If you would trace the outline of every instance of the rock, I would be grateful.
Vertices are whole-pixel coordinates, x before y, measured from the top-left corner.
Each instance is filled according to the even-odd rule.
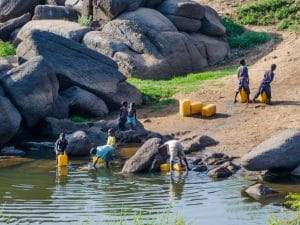
[[[81,13],[81,12],[83,5],[83,0],[66,0],[65,2],[65,6],[70,7],[74,9],[78,12]]]
[[[291,170],[291,175],[298,177],[300,177],[300,165],[297,167],[292,171]]]
[[[232,160],[232,158],[223,153],[214,153],[208,156],[203,159],[203,163],[206,165],[220,165],[224,163]]]
[[[41,57],[35,57],[18,67],[8,71],[6,75],[1,78],[4,88],[9,97],[12,98],[25,120],[27,126],[32,127],[38,123],[42,119],[50,112],[52,105],[58,95],[58,90],[59,86],[54,72],[48,65],[45,60]]]
[[[31,20],[31,14],[29,13],[27,13],[17,18],[11,19],[1,24],[0,25],[0,39],[3,41],[8,41],[10,37],[10,34],[16,29],[21,27],[29,21]]]
[[[45,3],[49,5],[59,5],[64,6],[66,1],[67,0],[46,0],[46,2]]]
[[[208,65],[205,48],[200,50],[191,41],[186,34],[179,33],[175,26],[165,17],[156,10],[144,8],[140,8],[133,12],[127,12],[122,14],[116,19],[107,23],[101,32],[94,31],[87,34],[84,38],[83,42],[86,46],[111,57],[118,63],[119,71],[128,76],[146,79],[168,79],[176,75],[181,75],[200,70]]]
[[[217,167],[213,169],[212,169],[208,172],[208,176],[212,177],[213,178],[224,178],[228,177],[232,175],[232,173],[227,167],[219,166],[221,167]]]
[[[81,16],[84,18],[92,18],[93,14],[93,0],[83,0],[83,4],[81,12]]]
[[[121,101],[125,99],[132,101],[139,105],[142,101],[142,97],[139,91],[134,87],[126,83],[125,82],[125,77],[118,71],[117,64],[109,58],[103,55],[85,47],[78,43],[48,32],[34,31],[30,36],[17,47],[17,55],[21,58],[19,59],[27,60],[36,55],[42,55],[52,67],[55,71],[60,82],[60,88],[74,86],[78,86],[96,95],[101,98],[110,106],[120,105]],[[46,45],[43,43],[49,43]]]
[[[4,22],[10,19],[18,17],[24,15],[24,14],[29,12],[32,13],[36,5],[42,4],[43,0],[1,0],[0,3],[0,22]]]
[[[3,97],[5,96],[5,94],[3,89],[0,85],[0,96]]]
[[[24,148],[28,150],[36,149],[41,150],[54,150],[55,144],[54,142],[22,142],[24,143],[20,143],[20,147],[21,145],[23,149]]]
[[[195,165],[202,164],[203,160],[201,157],[199,157],[195,159],[192,163]]]
[[[106,144],[108,135],[97,127],[95,126],[93,126],[86,131],[88,138],[92,144],[93,147],[105,145]],[[117,138],[117,142],[119,143],[119,141]]]
[[[192,137],[186,138],[181,140],[181,142],[184,148],[184,152],[187,154],[191,153],[192,152],[203,150],[205,147],[217,145],[219,143],[212,138],[208,136],[203,136],[197,135]]]
[[[118,132],[116,132],[116,136],[119,143],[125,145],[125,144],[134,143],[144,143],[148,140],[152,138],[161,138],[161,136],[160,134],[149,131],[148,131],[143,128],[144,129],[139,129],[132,131],[133,130],[129,130]]]
[[[152,138],[147,141],[130,159],[126,161],[124,167],[123,165],[122,173],[136,173],[150,171],[151,168],[153,163],[154,159],[159,155],[165,159],[164,161],[166,161],[167,157],[168,156],[163,153],[161,153],[158,148],[159,145],[161,141],[161,139],[157,138]]]
[[[10,147],[5,147],[0,150],[0,152],[2,155],[11,156],[24,156],[25,154],[25,152],[21,150],[17,149],[16,149],[12,146]]]
[[[102,117],[108,114],[108,109],[104,101],[98,97],[93,94],[78,87],[72,87],[62,92],[61,93],[62,98],[67,102],[67,105],[69,105],[70,113],[74,115],[80,115],[86,117]]]
[[[69,102],[64,98],[59,95],[55,100],[50,111],[47,115],[47,117],[52,117],[58,119],[64,119],[69,117]]]
[[[66,147],[66,152],[68,155],[75,156],[85,156],[90,154],[90,150],[92,146],[92,144],[87,135],[84,131],[77,131],[69,135],[66,135],[66,138],[68,142],[67,149]]]
[[[153,122],[149,119],[145,119],[144,121],[143,119],[143,123],[149,123]]]
[[[49,19],[54,20],[64,20],[77,21],[77,11],[76,11],[72,8],[63,6],[47,5],[40,5],[36,7],[34,13],[33,20],[45,20]]]
[[[243,156],[241,160],[242,166],[248,170],[255,171],[274,169],[278,168],[281,169],[289,169],[291,170],[297,167],[300,163],[300,130],[296,129],[288,129],[279,132],[275,134],[271,137],[252,149],[249,153]]]
[[[227,168],[227,169],[233,173],[236,173],[241,167],[238,165],[230,161],[228,161],[223,164],[222,165],[222,166]]]
[[[262,198],[273,196],[278,193],[274,190],[270,188],[263,184],[255,184],[244,191],[249,195],[249,196],[256,200],[258,200]]]
[[[16,108],[13,105],[8,98],[1,96],[0,97],[0,144],[4,144],[8,142],[9,140],[15,136],[19,129],[20,125],[22,119],[20,114]]]
[[[13,44],[15,41],[19,32],[21,29],[21,27],[16,29],[10,34],[9,41],[9,42]],[[17,47],[15,44],[14,47]]]
[[[198,172],[204,172],[208,170],[208,167],[203,165],[199,165],[195,167],[191,170],[193,171]]]
[[[164,0],[144,0],[144,2],[143,6],[146,7],[151,8],[155,8],[161,4]]]
[[[11,56],[7,57],[0,57],[0,78],[6,74],[6,72],[13,68],[15,63],[17,63],[17,57]]]
[[[200,30],[201,33],[211,36],[216,36],[218,37],[223,36],[226,34],[226,30],[224,26],[223,26],[217,13],[214,9],[208,6],[205,6],[205,15],[203,19],[202,20],[202,26]]]
[[[176,27],[179,31],[190,32],[196,32],[201,29],[202,24],[201,20],[198,20],[185,17],[172,15],[166,15],[166,16]]]
[[[101,1],[93,0],[93,18],[96,20],[110,20],[116,17],[122,13],[122,12],[129,11],[133,11],[139,8],[139,7],[143,1],[144,0],[134,0],[136,1],[128,0],[109,0]]]

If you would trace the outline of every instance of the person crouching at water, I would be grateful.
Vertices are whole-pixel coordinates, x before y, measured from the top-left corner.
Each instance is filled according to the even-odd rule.
[[[127,121],[128,111],[128,104],[125,100],[125,102],[122,102],[122,107],[120,108],[119,117],[119,121],[118,126],[120,131],[123,131],[125,129],[125,125]]]
[[[240,66],[237,73],[239,82],[238,87],[237,87],[234,99],[234,103],[235,103],[238,101],[236,100],[237,96],[243,87],[248,96],[247,102],[249,103],[249,97],[250,93],[249,82],[248,69],[246,65],[246,61],[244,59],[240,61]]]
[[[110,162],[113,158],[114,152],[114,148],[110,145],[106,145],[102,146],[98,146],[97,148],[93,148],[90,150],[90,154],[97,157],[93,165],[93,166],[96,170],[96,165],[99,159],[102,159],[105,163],[105,168],[109,168],[109,164]]]
[[[113,147],[114,149],[116,146],[116,138],[114,132],[114,131],[111,127],[108,131],[108,135],[107,144],[105,145],[109,145]]]
[[[274,72],[276,69],[276,64],[272,64],[271,66],[271,70],[266,71],[264,75],[264,77],[262,81],[258,90],[253,99],[253,101],[254,103],[256,99],[262,92],[266,91],[265,92],[268,98],[268,102],[266,103],[270,104],[271,102],[271,96],[272,98],[271,91],[271,84],[273,80],[275,75]]]
[[[184,161],[185,165],[186,171],[189,171],[190,169],[188,165],[188,163],[185,154],[183,150],[183,147],[180,141],[176,140],[172,140],[168,141],[159,147],[161,148],[166,146],[168,150],[170,157],[170,171],[173,171],[173,167],[175,163],[176,157],[178,157],[180,162],[180,165],[183,166],[182,160]]]
[[[129,106],[128,113],[127,122],[130,126],[131,130],[135,130],[136,126],[136,112],[135,103],[130,103],[130,108]]]
[[[66,148],[68,144],[68,142],[65,138],[65,134],[63,133],[61,133],[59,137],[55,143],[55,147],[56,159],[56,164],[57,162],[57,157],[62,154],[64,154]]]

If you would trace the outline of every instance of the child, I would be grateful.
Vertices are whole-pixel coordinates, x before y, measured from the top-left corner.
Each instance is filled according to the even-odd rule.
[[[96,156],[97,158],[92,166],[96,169],[96,166],[97,162],[99,159],[100,157],[105,163],[105,168],[109,168],[109,163],[113,158],[114,152],[114,148],[110,145],[106,145],[102,146],[98,146],[97,148],[93,148],[90,150],[90,154],[93,156]]]
[[[126,102],[122,102],[122,107],[120,109],[119,118],[119,122],[118,126],[120,131],[123,131],[125,129],[125,125],[127,121],[128,112],[128,108],[127,107],[128,103],[125,101]]]
[[[130,126],[131,130],[135,130],[136,126],[136,114],[135,103],[130,103],[130,108],[129,106],[128,113],[127,122]]]
[[[256,99],[264,90],[268,98],[268,102],[266,103],[270,104],[271,102],[271,88],[270,84],[271,84],[273,80],[275,75],[274,72],[276,69],[276,64],[272,64],[271,66],[271,70],[266,71],[264,75],[264,77],[262,81],[258,90],[253,99],[253,101],[254,103]]]
[[[108,131],[108,135],[107,144],[105,145],[109,145],[113,147],[114,149],[116,145],[116,138],[114,132],[112,128],[111,127]]]
[[[59,137],[55,143],[55,149],[56,157],[56,161],[57,163],[57,158],[59,155],[64,154],[66,148],[68,144],[68,142],[65,138],[65,134],[63,133],[61,133]]]
[[[237,96],[243,87],[248,96],[247,102],[249,103],[249,97],[250,93],[249,82],[248,69],[246,65],[246,62],[243,58],[240,62],[240,66],[241,65],[238,70],[238,74],[239,83],[237,88],[236,91],[234,99],[234,104],[238,101],[236,100]]]

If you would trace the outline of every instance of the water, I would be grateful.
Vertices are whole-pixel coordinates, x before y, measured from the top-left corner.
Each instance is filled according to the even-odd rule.
[[[115,162],[110,170],[101,169],[96,173],[90,173],[77,169],[86,163],[88,159],[76,160],[71,160],[72,165],[68,167],[68,171],[56,171],[54,160],[44,159],[26,163],[18,166],[0,169],[1,184],[0,189],[0,202],[2,206],[0,210],[0,224],[111,224],[123,217],[128,221],[132,221],[136,214],[143,213],[145,219],[160,218],[164,215],[174,219],[178,215],[183,217],[194,225],[213,225],[217,224],[224,225],[265,225],[271,213],[277,214],[281,212],[281,208],[271,203],[281,201],[281,199],[271,199],[267,202],[258,203],[241,194],[241,189],[245,188],[255,182],[245,180],[239,173],[227,179],[219,181],[213,181],[204,173],[191,172],[187,175],[179,172],[172,180],[169,175],[163,174],[125,175],[120,173],[120,161]],[[288,180],[278,184],[269,184],[273,187],[283,192],[300,190],[300,180],[292,181]],[[122,156],[126,158],[135,151],[131,149],[122,150]],[[59,176],[64,174],[68,176]]]

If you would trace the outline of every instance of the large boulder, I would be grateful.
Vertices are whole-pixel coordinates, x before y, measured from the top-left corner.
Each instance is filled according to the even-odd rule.
[[[195,136],[190,137],[182,139],[181,140],[184,150],[185,153],[188,154],[192,152],[203,150],[206,147],[213,146],[218,144],[218,142],[212,138],[208,136],[195,135]]]
[[[14,68],[14,67],[17,63],[18,62],[17,57],[13,56],[10,56],[6,57],[0,57],[0,78],[6,74],[6,72],[13,68]]]
[[[27,13],[17,18],[11,19],[9,20],[4,23],[0,24],[0,39],[3,41],[8,41],[12,32],[18,28],[22,27],[25,24],[29,21],[31,20],[31,14],[29,13]]]
[[[98,97],[93,94],[78,87],[71,87],[61,93],[62,98],[64,98],[68,105],[70,110],[70,113],[76,115],[80,115],[86,117],[102,117],[108,114],[108,109],[104,101]]]
[[[0,0],[0,22],[4,22],[10,19],[18,17],[28,12],[30,12],[32,13],[36,5],[42,4],[43,0]]]
[[[164,0],[146,0],[142,1],[144,2],[143,6],[146,7],[151,8],[155,8],[161,4]]]
[[[88,137],[88,135],[83,131],[77,131],[71,134],[67,135],[66,134],[66,139],[68,142],[68,144],[66,148],[66,152],[68,155],[75,156],[85,156],[90,154],[90,150],[92,146],[92,143]]]
[[[17,149],[12,146],[8,147],[5,147],[0,150],[0,154],[2,155],[9,156],[24,156],[26,153],[22,150]]]
[[[66,1],[67,0],[46,0],[45,3],[49,5],[59,5],[64,6]]]
[[[21,120],[22,119],[20,114],[16,108],[13,105],[8,98],[1,96],[0,97],[0,144],[4,144],[14,137],[18,131],[20,126]]]
[[[47,115],[47,117],[52,117],[58,119],[63,119],[68,118],[69,114],[69,102],[64,98],[60,95],[59,95],[54,102],[50,111]]]
[[[51,5],[40,5],[35,8],[33,19],[36,20],[42,20],[46,19],[57,20],[65,20],[76,21],[78,17],[77,16],[77,11],[76,11],[72,8],[68,7]]]
[[[293,169],[297,167],[300,163],[300,130],[296,129],[288,129],[279,132],[275,134],[271,137],[252,149],[249,153],[243,156],[241,160],[242,166],[248,170],[252,171],[256,171],[274,169],[278,168],[287,169]]]
[[[17,36],[16,40],[14,44],[17,45],[24,40],[29,36],[35,31],[39,30],[40,31],[47,31],[75,41],[80,42],[85,34],[90,31],[90,28],[82,26],[81,25],[77,23],[64,20],[34,20],[29,22],[24,26],[22,28],[19,32]]]
[[[109,58],[97,52],[87,48],[76,42],[48,32],[34,31],[29,35],[27,39],[20,44],[17,49],[17,54],[21,60],[28,60],[32,57],[39,55],[43,56],[47,62],[55,71],[59,79],[61,88],[73,86],[77,86],[94,94],[101,98],[110,106],[119,105],[122,101],[130,99],[137,104],[141,104],[143,98],[138,90],[135,87],[125,84],[126,78],[118,71],[117,64]],[[125,92],[121,87],[124,86],[126,87]],[[136,94],[133,97],[132,93]]]
[[[41,57],[35,57],[30,60],[22,65],[7,72],[7,74],[1,78],[4,88],[9,97],[12,98],[25,120],[28,127],[32,127],[35,125],[48,114],[51,109],[53,103],[58,95],[58,90],[59,86],[54,71],[48,65],[45,60]]]
[[[165,161],[167,157],[167,154],[161,153],[161,152],[158,148],[158,147],[161,143],[161,139],[159,138],[152,138],[147,141],[130,159],[126,161],[124,167],[123,165],[122,173],[136,173],[150,171],[153,163],[158,156],[163,158],[165,159],[161,161]]]
[[[82,8],[83,4],[83,0],[66,0],[65,2],[65,6],[70,7],[76,10],[77,12],[81,13]]]
[[[255,184],[244,191],[250,196],[250,197],[256,200],[260,200],[260,199],[273,196],[277,194],[278,192],[270,188],[263,184]]]
[[[185,34],[179,33],[175,26],[164,16],[156,10],[144,8],[139,8],[138,10],[121,14],[118,18],[106,24],[101,32],[90,32],[84,38],[83,43],[87,46],[96,50],[111,57],[118,63],[119,70],[126,75],[140,78],[151,79],[168,79],[175,75],[180,75],[199,70],[208,65],[205,51],[200,51],[188,38]]]
[[[298,166],[292,171],[291,170],[291,175],[298,177],[300,177],[300,165]]]

